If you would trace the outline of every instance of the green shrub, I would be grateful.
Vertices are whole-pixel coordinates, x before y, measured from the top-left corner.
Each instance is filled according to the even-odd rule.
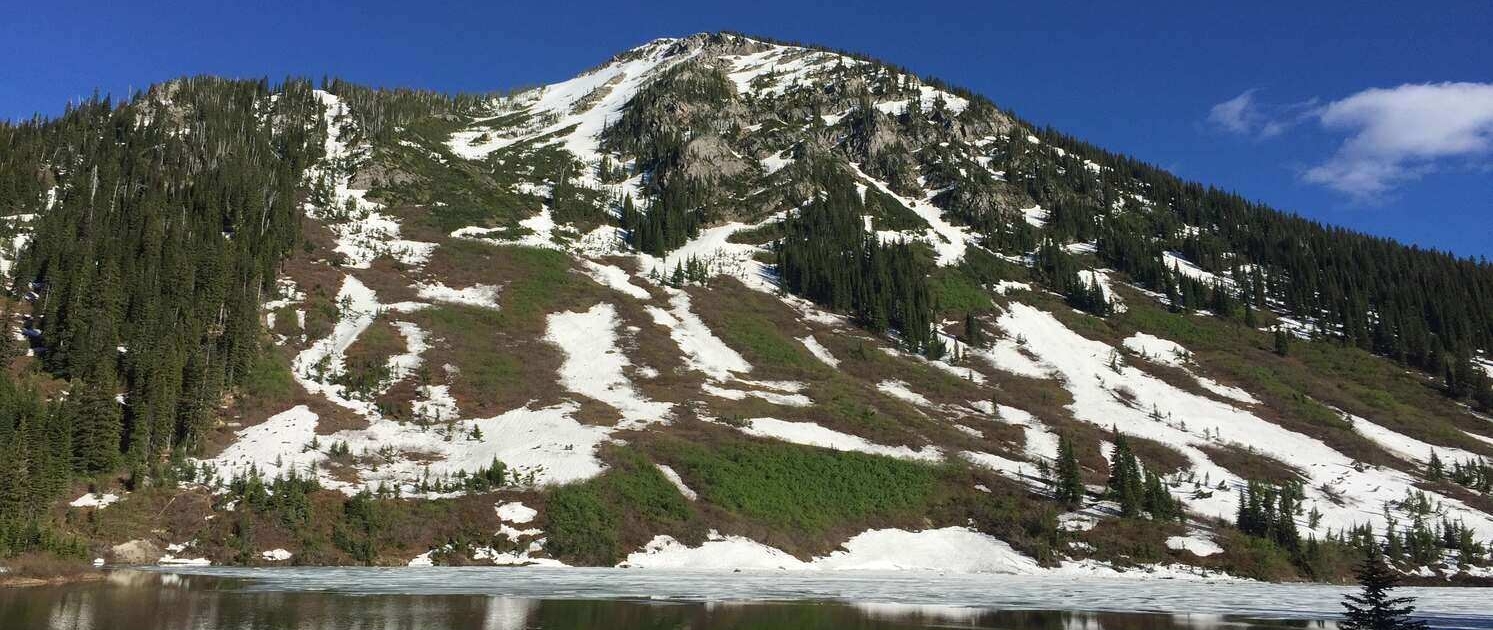
[[[655,532],[683,524],[693,517],[691,506],[674,485],[642,454],[628,448],[615,448],[611,450],[612,467],[596,479],[555,489],[550,496],[546,510],[546,549],[551,555],[570,561],[594,565],[610,565],[621,559],[624,554],[624,524],[634,524],[638,532]],[[644,541],[625,541],[633,546]]]
[[[589,483],[561,487],[552,492],[547,503],[546,550],[553,556],[583,563],[601,565],[612,564],[622,552],[618,538],[618,519],[614,510],[605,504],[595,486]]]
[[[914,510],[926,505],[937,485],[938,468],[891,458],[850,452],[840,452],[789,444],[738,442],[705,447],[678,441],[668,442],[666,458],[677,466],[705,501],[767,525],[816,532],[871,515],[890,515]]]

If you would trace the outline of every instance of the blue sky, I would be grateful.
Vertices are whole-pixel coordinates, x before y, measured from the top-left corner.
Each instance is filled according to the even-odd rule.
[[[1419,3],[1305,2],[887,2],[682,2],[534,3],[365,0],[361,2],[71,2],[63,0],[8,10],[0,22],[0,119],[59,114],[64,103],[98,89],[116,94],[183,74],[209,73],[233,76],[335,75],[368,84],[483,91],[558,81],[652,37],[729,29],[856,50],[971,88],[1028,119],[1160,165],[1188,178],[1216,185],[1312,218],[1463,255],[1493,257],[1493,40],[1493,3],[1475,0]]]

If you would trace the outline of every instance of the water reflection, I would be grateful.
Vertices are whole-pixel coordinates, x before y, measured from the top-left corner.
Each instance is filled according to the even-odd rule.
[[[1187,630],[1251,628],[1333,628],[1332,623],[1299,621],[1258,622],[1213,615],[1174,615],[996,610],[952,606],[822,603],[719,603],[622,600],[556,600],[467,595],[360,595],[307,591],[294,592],[244,588],[247,583],[238,579],[114,570],[105,581],[65,586],[0,590],[0,629],[230,630],[420,630],[446,628],[495,630],[604,628],[609,630],[680,629],[829,629],[995,628],[1017,630]]]

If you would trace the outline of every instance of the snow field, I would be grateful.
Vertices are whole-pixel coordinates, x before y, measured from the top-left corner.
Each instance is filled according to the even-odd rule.
[[[1115,349],[1069,330],[1049,314],[1023,304],[1012,304],[999,320],[1002,329],[1027,339],[1026,347],[1055,369],[1074,398],[1069,408],[1076,419],[1163,443],[1185,456],[1191,464],[1189,472],[1236,489],[1244,482],[1236,475],[1213,463],[1197,446],[1204,443],[1253,445],[1256,452],[1299,467],[1309,476],[1304,509],[1318,508],[1323,516],[1316,535],[1368,522],[1381,532],[1385,527],[1385,503],[1402,500],[1414,487],[1414,478],[1396,471],[1356,467],[1355,462],[1320,441],[1285,429],[1226,403],[1190,394],[1129,366],[1110,367],[1107,359]],[[1237,508],[1237,494],[1234,490],[1192,494],[1183,487],[1179,498],[1196,513],[1232,520]],[[1468,508],[1453,500],[1427,493],[1484,537],[1493,532],[1491,517]],[[1325,494],[1324,487],[1341,496],[1342,505]]]
[[[557,345],[566,357],[560,369],[559,382],[570,391],[584,395],[614,407],[622,414],[619,426],[638,427],[668,420],[672,415],[672,404],[647,400],[635,389],[622,370],[631,363],[617,347],[618,319],[614,305],[601,303],[582,313],[566,312],[549,314],[546,339]]]
[[[415,266],[423,264],[435,248],[435,244],[400,239],[400,227],[393,218],[378,212],[381,206],[366,199],[367,190],[350,188],[350,167],[366,159],[372,150],[368,144],[350,145],[343,137],[351,130],[354,137],[358,133],[346,116],[347,108],[337,96],[317,89],[315,94],[323,104],[327,130],[324,146],[325,156],[322,162],[307,170],[307,181],[315,186],[323,177],[332,189],[329,207],[319,207],[309,202],[305,206],[309,215],[323,220],[336,237],[337,243],[333,250],[346,256],[345,265],[354,268],[368,268],[373,260],[382,255],[388,255],[402,263]]]
[[[1189,367],[1192,361],[1192,353],[1175,342],[1144,333],[1139,332],[1121,342],[1123,346],[1146,360],[1162,365],[1179,368],[1188,371],[1201,387],[1215,394],[1246,405],[1258,404],[1259,400],[1241,388],[1224,385],[1197,374]]]
[[[1003,541],[965,527],[947,527],[914,532],[897,529],[868,530],[849,539],[833,552],[804,561],[776,548],[742,537],[711,532],[699,547],[689,547],[666,535],[660,534],[617,566],[655,570],[717,571],[862,572],[932,572],[954,574],[1040,575],[1071,577],[1103,576],[1110,577],[1185,579],[1230,579],[1223,576],[1181,565],[1154,565],[1121,572],[1104,563],[1089,561],[1067,561],[1055,568],[1044,568],[1031,558],[1016,551]]]

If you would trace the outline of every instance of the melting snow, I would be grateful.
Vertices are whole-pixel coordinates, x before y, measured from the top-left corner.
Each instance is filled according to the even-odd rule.
[[[265,478],[274,478],[291,472],[304,473],[325,457],[322,453],[306,448],[315,438],[318,416],[304,405],[299,405],[271,417],[263,423],[239,430],[235,441],[215,457],[205,462],[216,471],[216,476],[224,480],[256,471]]]
[[[531,522],[538,514],[537,510],[526,506],[521,502],[509,502],[495,506],[495,512],[497,517],[502,521],[511,523],[522,524]]]
[[[615,307],[610,304],[598,304],[583,313],[568,312],[549,314],[546,338],[560,347],[566,357],[560,369],[559,381],[570,391],[588,396],[616,408],[626,425],[639,426],[665,420],[672,415],[672,404],[647,400],[633,387],[623,371],[630,363],[617,347],[617,319]]]
[[[820,342],[811,335],[800,338],[801,343],[818,359],[830,367],[838,367],[840,361],[834,357],[826,347],[819,343]]]
[[[700,547],[688,547],[669,536],[657,536],[640,550],[629,555],[620,566],[653,569],[729,570],[738,569],[812,571],[929,571],[959,573],[1034,574],[1044,571],[1034,560],[1021,554],[999,539],[961,526],[912,532],[896,529],[869,530],[847,540],[840,549],[806,562],[778,549],[738,536],[723,536],[713,531]]]
[[[68,504],[72,507],[91,507],[101,509],[106,507],[120,500],[120,496],[110,493],[86,493]]]
[[[922,407],[932,407],[933,405],[927,398],[920,394],[911,390],[904,381],[893,380],[885,380],[878,383],[877,388],[880,391],[905,402]]]
[[[684,482],[680,475],[672,468],[666,465],[658,464],[657,468],[680,492],[683,496],[689,500],[694,501],[698,499],[697,493],[688,487]]]
[[[1323,515],[1317,534],[1370,522],[1379,531],[1384,530],[1386,503],[1401,501],[1414,487],[1415,479],[1398,471],[1363,467],[1320,441],[1268,422],[1231,405],[1183,391],[1130,366],[1110,367],[1107,358],[1115,351],[1111,346],[1079,336],[1050,315],[1025,304],[1012,304],[999,321],[1003,329],[1027,338],[1027,347],[1057,370],[1075,401],[1068,406],[1076,419],[1156,441],[1175,449],[1190,461],[1191,473],[1238,488],[1242,479],[1212,462],[1197,446],[1202,444],[1251,445],[1262,454],[1300,467],[1307,475],[1305,508],[1317,507]],[[1235,491],[1201,491],[1179,497],[1194,511],[1227,520],[1235,515],[1238,497]],[[1493,533],[1493,520],[1457,501],[1430,493],[1455,518],[1461,518],[1482,537]],[[1323,492],[1324,487],[1341,497],[1341,506]]]
[[[1186,277],[1198,280],[1209,286],[1218,283],[1227,288],[1233,288],[1233,279],[1214,274],[1199,267],[1176,252],[1163,252],[1163,264],[1168,268]]]
[[[740,430],[749,435],[779,439],[788,442],[843,451],[852,451],[918,461],[940,461],[943,453],[937,448],[930,445],[916,451],[906,446],[887,446],[873,443],[863,438],[833,430],[812,422],[794,422],[768,418],[757,418],[748,421]]]
[[[500,288],[493,285],[476,284],[470,287],[459,289],[448,287],[439,281],[432,284],[420,284],[416,286],[419,297],[433,301],[467,305],[495,309],[499,308],[498,298],[500,294]]]
[[[1200,557],[1204,557],[1224,552],[1222,548],[1214,541],[1203,536],[1194,534],[1187,536],[1172,536],[1165,541],[1168,549],[1188,551]]]
[[[704,373],[714,380],[724,381],[733,378],[734,374],[743,374],[751,371],[752,366],[736,352],[715,336],[699,317],[692,312],[689,293],[669,288],[671,310],[667,311],[655,306],[646,307],[655,323],[669,328],[670,335],[682,351],[689,366]]]
[[[969,237],[965,228],[949,224],[943,217],[943,210],[926,200],[914,200],[903,197],[894,192],[884,183],[864,173],[857,164],[850,164],[852,168],[858,176],[911,210],[929,224],[924,239],[935,251],[937,264],[941,266],[953,265],[964,257]]]
[[[646,290],[632,283],[627,272],[616,266],[598,263],[590,260],[582,260],[583,273],[600,284],[641,300],[647,300],[652,297]]]

